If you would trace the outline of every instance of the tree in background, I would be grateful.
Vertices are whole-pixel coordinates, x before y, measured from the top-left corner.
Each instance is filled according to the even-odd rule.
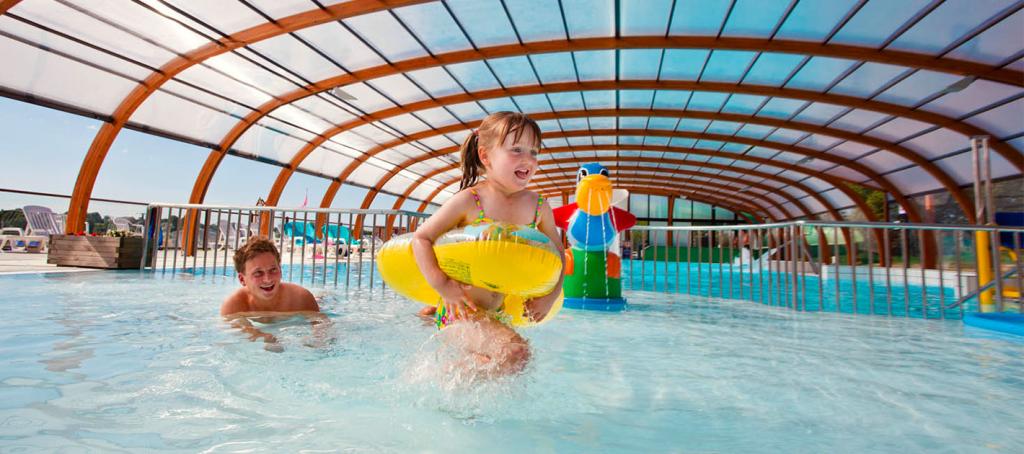
[[[886,193],[882,191],[865,187],[854,183],[847,183],[847,186],[853,191],[863,198],[877,221],[884,221],[884,212],[886,201]]]

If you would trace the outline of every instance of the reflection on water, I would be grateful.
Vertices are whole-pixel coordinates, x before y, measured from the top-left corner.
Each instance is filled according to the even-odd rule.
[[[293,319],[261,326],[279,339],[286,351],[271,355],[220,320],[219,302],[238,286],[232,277],[151,277],[125,272],[0,279],[6,291],[0,300],[8,316],[0,336],[0,437],[3,450],[157,451],[298,450],[401,452],[425,450],[508,452],[661,452],[683,446],[690,451],[745,452],[878,452],[971,451],[1021,452],[1024,436],[1012,421],[1024,420],[1024,409],[1008,396],[1024,396],[1024,363],[1019,344],[1004,336],[965,331],[960,321],[929,321],[830,313],[802,313],[751,303],[639,292],[630,294],[631,309],[619,314],[564,311],[552,323],[522,331],[531,344],[532,358],[523,374],[485,380],[458,366],[460,355],[414,313],[421,307],[377,289],[329,290],[318,295],[337,342],[314,349],[303,345],[311,333],[308,321]]]

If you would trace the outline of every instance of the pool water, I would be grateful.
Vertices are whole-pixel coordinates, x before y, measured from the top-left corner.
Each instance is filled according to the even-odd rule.
[[[1024,452],[1024,358],[1021,339],[966,329],[961,322],[801,312],[754,303],[650,292],[629,292],[630,308],[621,314],[566,311],[549,324],[522,331],[532,344],[533,359],[524,374],[496,381],[474,382],[435,366],[451,354],[435,336],[435,330],[412,315],[420,307],[382,290],[316,290],[332,320],[336,344],[320,349],[305,347],[309,326],[298,320],[263,326],[281,339],[286,351],[274,354],[238,335],[217,317],[220,300],[237,286],[232,278],[180,274],[152,275],[130,271],[0,277],[5,328],[0,331],[0,448],[4,451],[195,451],[488,452]]]
[[[915,318],[949,318],[962,319],[964,312],[977,310],[977,298],[968,299],[962,307],[951,307],[957,300],[957,289],[951,286],[919,285],[921,269],[907,270],[906,277],[902,269],[892,268],[887,280],[880,268],[874,267],[876,275],[868,279],[866,266],[859,266],[856,282],[848,276],[822,279],[814,275],[797,274],[796,283],[798,289],[794,298],[792,274],[768,269],[767,265],[748,267],[732,266],[725,264],[625,260],[622,266],[623,288],[657,291],[720,298],[743,299],[773,306],[794,306],[800,310],[900,316]],[[945,279],[953,282],[953,271]],[[826,272],[833,272],[831,266]]]

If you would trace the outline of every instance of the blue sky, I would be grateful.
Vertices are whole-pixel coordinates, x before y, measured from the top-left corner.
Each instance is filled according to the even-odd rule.
[[[0,144],[0,160],[3,164],[0,188],[70,195],[72,191],[83,159],[101,121],[0,97],[0,130],[4,139]],[[125,129],[118,136],[103,164],[93,191],[93,197],[143,202],[186,202],[197,174],[208,154],[208,149]],[[265,197],[281,167],[227,155],[211,183],[206,202],[210,204],[253,205],[259,197]],[[280,206],[300,206],[308,188],[310,206],[317,206],[329,183],[326,179],[295,173],[283,193]],[[13,209],[28,205],[47,205],[56,212],[66,212],[68,199],[0,192],[0,209]],[[143,211],[142,207],[120,204],[92,202],[89,210],[112,216],[137,216]],[[332,207],[341,208],[358,207],[367,191],[346,185],[341,188]],[[395,199],[382,194],[376,198],[372,208],[390,208]]]

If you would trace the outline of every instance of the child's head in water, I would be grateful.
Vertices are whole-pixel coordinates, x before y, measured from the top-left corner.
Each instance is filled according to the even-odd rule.
[[[462,174],[460,190],[475,185],[480,176],[486,174],[489,181],[510,192],[525,189],[537,168],[537,156],[541,143],[541,133],[539,127],[535,121],[520,113],[506,111],[492,114],[486,117],[464,142],[460,150]]]
[[[280,290],[281,276],[280,255],[274,243],[265,238],[253,237],[248,240],[245,245],[236,250],[233,258],[239,281],[255,298],[266,300],[273,298]]]

